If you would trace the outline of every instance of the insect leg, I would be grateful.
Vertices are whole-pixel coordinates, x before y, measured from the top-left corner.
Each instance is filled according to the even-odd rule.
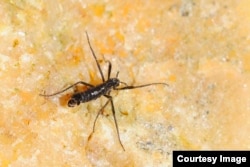
[[[107,61],[109,65],[108,68],[108,76],[107,80],[111,79],[110,78],[110,76],[112,69],[112,65],[110,61]]]
[[[97,116],[96,116],[93,124],[93,128],[91,133],[88,138],[88,140],[90,140],[95,130],[96,122],[99,116],[103,111],[106,106],[107,106],[110,101],[109,99],[105,104],[103,107],[102,105],[102,107],[98,112]]]
[[[121,141],[119,133],[119,130],[116,117],[115,112],[114,103],[113,105],[113,100],[112,96],[108,95],[103,95],[108,98],[111,103],[112,111],[113,116],[114,120],[117,133],[119,142],[123,150],[125,151],[125,149]]]
[[[106,106],[107,106],[110,101],[109,99],[105,104],[99,111],[94,121],[92,133],[94,133],[95,129],[96,122],[99,116],[103,111]]]
[[[38,95],[47,97],[57,95],[64,92],[69,89],[79,84],[81,84],[89,87],[93,87],[95,86],[88,83],[82,81],[78,81],[80,82],[77,82],[72,85],[71,85],[68,87],[58,92],[51,94],[40,94]]]
[[[155,85],[163,85],[170,86],[168,84],[164,83],[152,83],[148,84],[135,86],[127,86],[119,88],[113,88],[116,90],[120,90],[133,89],[145,87]]]
[[[110,61],[105,61],[108,62],[109,65],[108,70],[108,79],[107,80],[111,79],[110,78],[111,73],[112,69],[112,65]],[[119,70],[116,75],[116,78],[118,78]],[[123,83],[123,82],[122,81],[122,83]]]
[[[92,47],[90,43],[89,37],[87,31],[85,32],[86,34],[87,40],[91,51],[93,56],[95,60],[99,71],[103,82],[105,82],[105,79],[102,71],[96,56]]]

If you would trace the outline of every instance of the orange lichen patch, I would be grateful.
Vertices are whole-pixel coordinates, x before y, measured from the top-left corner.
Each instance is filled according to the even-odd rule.
[[[115,44],[114,43],[109,37],[108,41],[109,39],[108,43],[107,41],[104,43],[103,43],[100,41],[95,42],[95,47],[99,49],[97,50],[102,54],[112,54],[113,52],[113,47],[109,47]],[[109,43],[109,45],[106,44]]]
[[[13,40],[12,48],[13,46],[14,48],[18,46],[20,42],[18,39],[17,39]]]
[[[215,113],[211,113],[208,118],[211,124],[215,127],[211,129],[211,134],[216,134],[213,139],[218,139],[217,136],[224,136],[212,143],[214,148],[223,148],[228,147],[236,149],[243,149],[247,146],[249,149],[249,140],[245,140],[249,137],[249,133],[243,133],[250,130],[249,115],[249,100],[248,96],[250,91],[249,87],[243,85],[249,85],[250,81],[248,79],[244,78],[240,75],[227,75],[227,81],[225,85],[224,81],[225,82],[222,75],[216,74],[215,73],[215,77],[219,76],[217,80],[220,89],[225,91],[219,95],[223,96],[223,100],[217,98],[216,103],[213,105],[220,111]]]
[[[97,3],[98,4],[94,4],[90,6],[91,11],[93,11],[94,15],[100,17],[102,16],[105,10],[105,4]]]
[[[169,74],[168,80],[171,82],[175,82],[176,80],[176,75],[172,75],[174,74],[170,75]]]
[[[1,133],[0,136],[0,142],[3,144],[9,145],[13,143],[15,139],[13,138],[14,137],[7,133]]]
[[[195,150],[196,149],[200,149],[200,147],[198,145],[191,141],[189,141],[189,137],[188,139],[185,134],[181,135],[181,134],[177,137],[180,139],[177,140],[180,144],[181,145],[186,149]]]
[[[144,114],[150,114],[150,116],[156,112],[160,111],[160,109],[162,105],[161,103],[156,101],[154,98],[155,96],[151,93],[147,92],[143,92],[148,90],[146,89],[142,90],[143,89],[139,90],[134,90],[134,93],[138,94],[136,95],[141,95],[142,98],[142,95],[145,100],[143,102],[139,102],[139,106],[143,109],[141,110],[147,112]]]
[[[121,32],[117,31],[114,36],[118,41],[120,43],[124,43],[125,38],[123,34]]]
[[[116,54],[116,56],[123,57],[127,57],[128,56],[127,52],[123,49],[122,50],[118,50],[120,51]]]
[[[219,149],[232,148],[241,149],[249,144],[245,139],[250,135],[241,132],[249,131],[249,125],[247,119],[249,119],[247,116],[249,112],[248,106],[249,102],[248,94],[249,90],[247,86],[249,82],[234,66],[229,63],[225,62],[221,62],[217,60],[204,60],[201,64],[199,70],[205,77],[207,82],[215,83],[215,91],[211,98],[213,100],[213,104],[210,109],[216,111],[209,114],[207,119],[213,127],[208,131],[209,137],[214,142],[210,143],[212,148]]]
[[[152,158],[156,159],[157,160],[163,159],[162,158],[162,153],[160,152],[154,151],[156,152],[153,152]]]
[[[230,60],[233,59],[237,58],[237,56],[236,58],[237,54],[236,50],[233,50],[233,49],[228,52],[228,57]]]
[[[22,101],[22,103],[25,103],[23,104],[31,102],[33,100],[34,96],[33,92],[23,91],[19,90],[18,93],[18,94],[20,97]]]
[[[116,39],[115,41],[114,36],[108,36],[106,42],[107,46],[111,49],[110,50],[114,48],[116,44]],[[111,53],[112,53],[112,52],[111,51]]]
[[[25,119],[22,119],[22,123],[26,126],[30,124],[31,120],[32,119],[27,118],[23,118]]]
[[[172,32],[171,31],[171,35],[168,35],[166,39],[166,48],[165,46],[166,50],[165,51],[166,55],[173,56],[175,52],[177,47],[179,46],[181,39],[180,34]]]
[[[121,110],[120,113],[127,116],[129,115],[129,112],[126,110]]]
[[[66,62],[69,63],[67,64],[73,66],[78,65],[81,61],[82,63],[82,61],[84,57],[84,53],[83,48],[79,46],[72,45],[66,50],[65,54],[69,55],[70,57],[70,61]]]
[[[91,72],[89,69],[89,74],[91,83],[95,85],[97,83],[98,83],[97,77],[96,74],[97,76],[96,72],[91,70]]]
[[[216,60],[210,59],[206,59],[204,60],[203,60],[199,62],[199,66],[198,68],[199,72],[201,72],[208,75],[212,75],[216,73],[214,72],[219,72],[220,70],[220,73],[223,69],[224,72],[227,72],[227,77],[238,75],[235,73],[237,73],[236,69],[229,63],[223,62]]]
[[[5,154],[6,153],[0,153],[1,165],[3,167],[8,167],[13,160],[16,160],[12,158],[7,158]]]
[[[1,150],[0,152],[1,165],[2,166],[6,165],[11,162],[15,161],[20,155],[25,156],[29,154],[33,140],[36,136],[36,134],[30,132],[27,128],[27,126],[23,126],[23,124],[17,123],[13,124],[10,125],[12,126],[11,128],[5,127],[6,133],[2,133],[0,136]],[[1,153],[4,149],[4,154]]]
[[[249,9],[250,5],[250,1],[248,0],[242,0],[241,3],[238,4],[234,7],[236,7],[235,14],[239,18],[240,18],[239,22],[238,23],[238,32],[237,30],[238,35],[242,36],[246,36],[245,35],[250,33],[250,24],[249,26],[250,18],[250,11]]]
[[[98,39],[95,43],[95,47],[99,50],[101,54],[114,54],[114,50],[118,44],[120,44],[124,43],[125,38],[124,35],[119,32],[116,32],[114,35],[110,36],[107,37],[105,41],[106,42],[103,42],[99,40]],[[120,50],[119,51],[120,53]]]
[[[70,63],[64,60],[66,60],[66,56],[64,52],[58,51],[60,52],[55,53],[53,57],[53,58],[55,61],[57,65],[57,67],[60,67],[58,70],[61,68],[63,68],[65,65],[65,63]]]
[[[36,117],[38,120],[45,120],[49,118],[55,111],[56,110],[45,110],[39,109],[38,111],[38,109],[35,111]],[[45,99],[45,101],[39,105],[49,105],[50,104],[48,100],[49,99]]]
[[[151,112],[160,111],[158,109],[160,108],[159,105],[153,104],[149,103],[151,104],[147,104],[146,107],[145,107],[147,112]]]
[[[12,161],[10,158],[9,160],[6,158],[2,158],[5,156],[1,156],[3,154],[0,154],[0,160],[1,159],[2,159],[1,163],[2,167],[8,167],[9,165]]]
[[[243,56],[242,55],[242,60],[243,68],[246,72],[250,72],[250,54],[248,54]]]
[[[151,26],[151,22],[149,20],[143,19],[139,19],[137,24],[136,25],[136,30],[139,32],[146,32],[144,31],[148,29],[147,28]]]
[[[131,12],[131,8],[132,9],[137,5],[130,3],[123,3],[122,7],[120,8],[119,9],[120,14],[121,13],[123,17],[126,16],[128,16],[129,12]]]
[[[54,58],[55,61],[58,68],[56,69],[59,70],[65,67],[65,66],[70,67],[74,67],[78,65],[79,65],[79,63],[83,62],[85,55],[85,53],[82,47],[80,46],[71,45],[71,46],[66,49],[66,51],[62,52],[61,51],[56,53],[53,58]]]
[[[86,12],[86,8],[83,8],[80,3],[81,2],[76,2],[75,6],[73,7],[75,7],[77,12],[79,13],[80,17],[84,18],[87,14]]]
[[[23,136],[21,141],[14,146],[13,151],[17,154],[13,156],[15,157],[19,156],[18,154],[22,153],[22,156],[25,157],[27,156],[28,158],[31,154],[31,151],[30,151],[32,147],[33,142],[37,135],[34,133],[29,133],[25,136]]]
[[[137,57],[138,59],[138,61],[143,61],[145,58],[146,57],[141,55],[141,54],[145,48],[145,47],[141,45],[137,45],[137,46],[133,48],[133,56]]]

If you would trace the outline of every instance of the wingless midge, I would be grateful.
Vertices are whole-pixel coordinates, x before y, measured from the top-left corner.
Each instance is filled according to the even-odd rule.
[[[80,104],[81,103],[90,102],[88,101],[94,100],[102,96],[106,97],[108,99],[107,101],[102,107],[99,111],[94,121],[92,133],[91,133],[89,138],[91,137],[94,132],[97,119],[104,109],[110,102],[111,104],[112,113],[115,125],[118,138],[118,140],[123,150],[125,151],[125,149],[121,141],[120,136],[119,130],[115,113],[115,109],[114,105],[113,98],[110,94],[111,90],[120,90],[133,89],[145,87],[153,85],[164,85],[168,86],[168,84],[164,83],[152,83],[141,85],[133,86],[129,86],[125,83],[120,81],[118,77],[119,72],[118,71],[115,78],[110,78],[111,71],[112,69],[112,65],[110,61],[107,61],[109,66],[108,69],[108,77],[106,81],[105,79],[102,70],[95,54],[90,42],[89,37],[87,31],[86,34],[87,39],[93,58],[94,58],[98,68],[102,81],[102,83],[98,85],[94,85],[81,81],[77,82],[62,90],[58,92],[51,94],[40,94],[40,96],[48,97],[60,94],[71,88],[77,86],[75,85],[81,84],[88,87],[88,89],[87,90],[73,93],[68,102],[68,107],[73,107]],[[124,87],[118,87],[121,83],[125,85]]]

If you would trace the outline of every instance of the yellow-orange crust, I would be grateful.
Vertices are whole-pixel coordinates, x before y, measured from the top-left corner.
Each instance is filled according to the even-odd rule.
[[[140,167],[145,166],[171,166],[172,150],[179,149],[228,149],[250,149],[250,50],[249,46],[250,26],[250,4],[249,0],[206,1],[172,0],[167,1],[151,0],[104,1],[80,0],[47,0],[43,1],[35,0],[27,1],[0,1],[0,79],[1,83],[0,96],[0,166],[5,167],[38,166],[130,166]],[[105,75],[107,77],[107,65],[104,60],[110,60],[113,66],[112,77],[119,71],[119,80],[131,85],[137,85],[155,82],[167,82],[169,86],[154,86],[141,89],[118,91],[111,92],[114,100],[121,139],[126,150],[125,153],[119,144],[110,107],[106,108],[102,116],[98,119],[94,135],[88,140],[96,114],[105,102],[106,98],[101,98],[74,108],[69,108],[66,104],[72,90],[60,95],[48,98],[40,97],[39,93],[54,93],[69,85],[81,80],[95,85],[102,82],[86,40],[85,31],[88,31],[93,48],[100,62]]]

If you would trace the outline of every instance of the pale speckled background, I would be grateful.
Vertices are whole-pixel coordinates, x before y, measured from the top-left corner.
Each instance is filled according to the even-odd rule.
[[[232,0],[223,1],[205,0],[178,0],[164,1],[156,0],[142,1],[138,0],[116,1],[86,1],[76,0],[48,1],[31,0],[27,1],[0,1],[0,79],[1,83],[0,96],[0,166],[137,166],[171,166],[172,150],[179,149],[191,150],[195,149],[210,150],[227,149],[250,149],[250,40],[250,0]],[[105,102],[105,97],[70,109],[66,105],[69,94],[64,94],[48,98],[40,97],[39,93],[53,93],[77,81],[81,80],[94,84],[100,83],[100,77],[86,41],[85,31],[88,31],[92,45],[99,59],[111,60],[113,67],[112,77],[119,71],[119,79],[124,82],[136,85],[154,82],[166,82],[170,86],[156,86],[140,89],[113,92],[116,113],[122,142],[126,150],[124,153],[119,144],[109,107],[105,108],[105,113],[98,119],[95,133],[89,142],[88,137],[92,130],[93,122],[98,111]],[[105,75],[107,71],[107,65],[101,62]]]

